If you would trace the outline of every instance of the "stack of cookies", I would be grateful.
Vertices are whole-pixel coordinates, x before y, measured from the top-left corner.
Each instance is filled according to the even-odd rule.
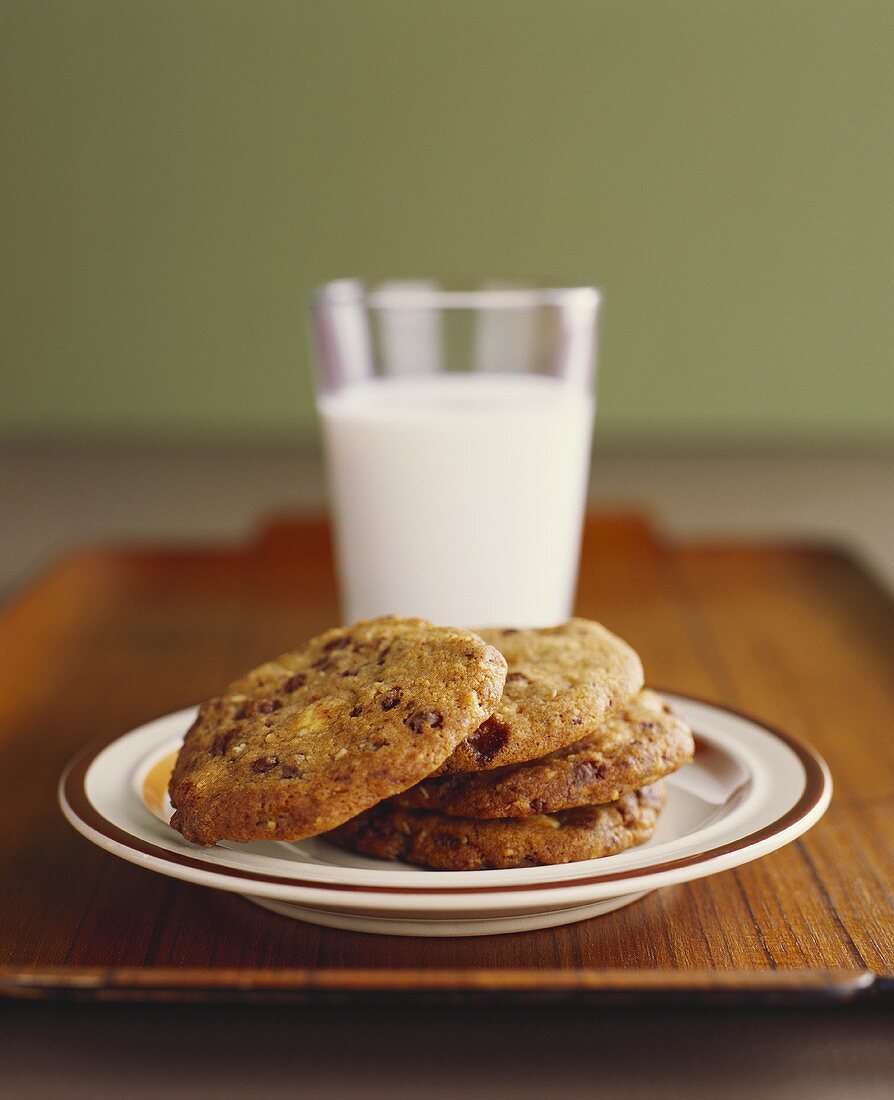
[[[692,732],[659,695],[643,688],[643,668],[634,650],[599,624],[578,618],[556,628],[467,631],[438,627],[423,620],[384,618],[330,631],[249,673],[202,706],[178,756],[169,790],[176,811],[171,824],[193,842],[303,839],[325,833],[332,843],[369,855],[449,870],[531,866],[589,859],[622,851],[652,835],[665,798],[658,781],[693,757]]]

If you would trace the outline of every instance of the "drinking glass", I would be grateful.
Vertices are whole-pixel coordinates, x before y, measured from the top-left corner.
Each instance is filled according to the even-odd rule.
[[[317,403],[322,422],[343,620],[348,621],[388,614],[424,617],[448,626],[543,626],[563,622],[571,613],[576,583],[595,405],[595,352],[600,293],[593,287],[543,288],[497,285],[464,290],[427,281],[366,283],[348,278],[324,285],[314,295],[312,307],[317,364]]]

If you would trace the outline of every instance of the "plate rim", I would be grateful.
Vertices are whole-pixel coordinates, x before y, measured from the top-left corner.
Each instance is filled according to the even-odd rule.
[[[58,794],[60,806],[69,823],[86,838],[112,854],[161,873],[194,882],[201,876],[205,885],[246,894],[249,884],[260,888],[249,892],[263,895],[263,888],[321,891],[334,902],[337,895],[459,896],[516,894],[627,883],[637,887],[642,879],[671,875],[682,870],[692,870],[691,878],[705,877],[697,872],[713,866],[718,872],[740,861],[729,862],[730,857],[760,846],[764,855],[788,842],[788,833],[803,825],[790,839],[794,839],[821,818],[831,799],[832,779],[826,762],[814,748],[797,737],[742,710],[688,694],[658,688],[665,694],[743,719],[781,741],[795,754],[804,771],[804,787],[795,803],[777,818],[751,833],[699,852],[636,868],[598,873],[561,881],[445,886],[372,885],[351,883],[327,883],[221,865],[210,867],[206,861],[161,847],[126,830],[103,815],[89,800],[85,784],[89,768],[104,750],[133,731],[101,738],[85,746],[70,762],[59,779]],[[767,842],[778,839],[779,843],[767,848]],[[150,721],[147,725],[172,715],[164,715]],[[211,882],[207,879],[222,879],[230,882]]]

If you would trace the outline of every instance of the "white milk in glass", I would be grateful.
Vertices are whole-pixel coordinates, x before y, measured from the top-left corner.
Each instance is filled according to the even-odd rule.
[[[359,383],[320,398],[345,621],[388,614],[424,617],[445,625],[553,625],[570,615],[576,580],[594,408],[593,397],[553,378],[516,374],[458,373],[381,379]]]

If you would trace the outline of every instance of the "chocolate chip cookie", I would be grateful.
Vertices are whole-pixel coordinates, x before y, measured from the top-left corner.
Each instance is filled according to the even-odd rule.
[[[539,629],[486,629],[478,633],[503,653],[509,668],[503,696],[493,714],[457,748],[440,770],[444,773],[481,771],[536,759],[593,734],[601,727],[607,716],[643,687],[643,669],[639,658],[632,648],[597,622],[575,618],[558,627]]]
[[[222,839],[245,841],[260,839],[297,840],[326,831],[431,774],[492,711],[503,690],[507,664],[499,652],[472,632],[437,627],[421,619],[383,618],[329,631],[309,641],[303,648],[266,663],[230,685],[223,694],[203,704],[179,754],[170,783],[171,799],[176,811],[171,823],[190,841],[208,845]]]
[[[388,802],[363,814],[326,836],[339,846],[368,855],[400,860],[439,870],[469,870],[522,867],[564,863],[612,855],[647,840],[652,834],[665,798],[659,787],[655,786],[626,794],[612,804],[576,808],[551,815],[483,821],[448,816],[435,811],[406,809]]]
[[[688,724],[656,693],[646,689],[607,719],[598,732],[536,761],[478,773],[457,773],[425,780],[393,800],[403,807],[435,810],[453,816],[486,819],[520,817],[615,801],[623,794],[656,782],[692,759],[695,744]]]

